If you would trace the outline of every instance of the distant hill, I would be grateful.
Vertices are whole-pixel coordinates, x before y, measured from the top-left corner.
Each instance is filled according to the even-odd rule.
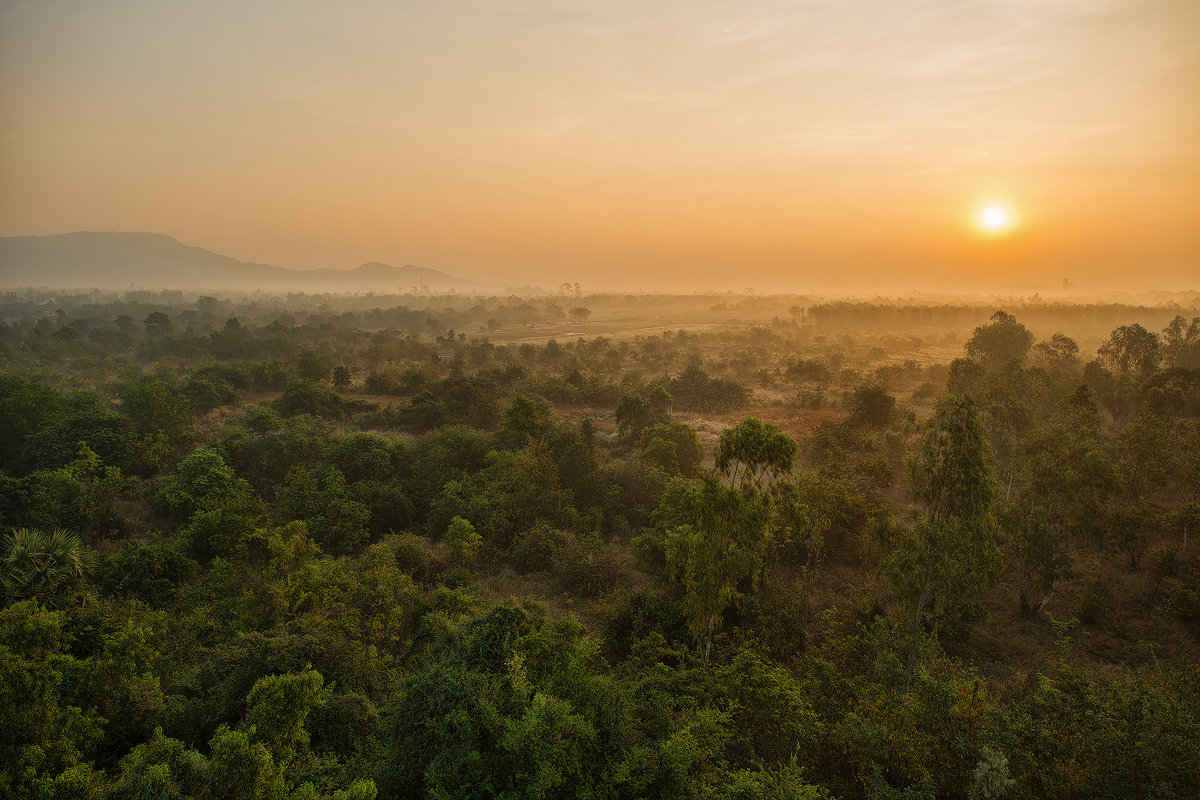
[[[242,261],[184,244],[163,234],[128,232],[81,232],[46,236],[0,237],[0,287],[29,287],[125,289],[131,288],[208,290],[338,292],[367,291],[393,292],[424,286],[432,290],[471,289],[480,285],[433,269],[408,265],[396,267],[374,261],[349,270],[327,269],[293,270],[266,264]]]

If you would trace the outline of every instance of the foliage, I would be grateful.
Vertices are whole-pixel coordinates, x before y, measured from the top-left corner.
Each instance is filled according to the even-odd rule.
[[[682,410],[709,412],[727,412],[743,406],[749,398],[750,392],[744,387],[734,382],[713,377],[703,370],[699,363],[691,362],[684,371],[670,381],[667,388]]]
[[[18,798],[590,798],[1195,797],[1200,779],[1195,626],[1200,607],[1200,476],[1195,314],[1190,307],[1023,302],[989,318],[992,307],[921,302],[819,303],[801,297],[588,295],[588,329],[608,330],[618,315],[711,321],[703,327],[537,342],[527,325],[568,319],[566,292],[551,298],[409,295],[202,298],[166,293],[10,293],[0,331],[0,521],[30,535],[0,535],[0,566],[11,591],[0,614],[0,796]],[[1013,314],[1038,331],[1063,331],[1035,344]],[[753,397],[757,418],[726,418]],[[362,400],[361,390],[401,398],[376,405]],[[1081,363],[1081,352],[1103,341],[1099,360]]]
[[[849,422],[854,425],[886,428],[892,424],[896,415],[895,398],[888,394],[882,386],[871,384],[855,387],[851,397]]]
[[[769,537],[769,516],[766,496],[755,490],[752,482],[738,488],[729,487],[710,479],[703,481],[689,522],[674,527],[669,531],[666,546],[666,561],[669,575],[683,584],[685,591],[684,606],[691,630],[697,641],[705,668],[709,663],[714,635],[729,604],[741,595],[744,583],[755,588],[766,560]]]
[[[694,429],[682,423],[672,422],[658,423],[643,430],[638,445],[644,458],[669,474],[690,478],[695,476],[704,458],[704,452]]]
[[[952,396],[942,401],[924,436],[913,464],[915,492],[924,512],[911,527],[905,527],[893,543],[886,567],[889,577],[909,608],[911,635],[906,673],[906,688],[911,685],[919,659],[920,636],[925,627],[944,617],[957,626],[969,626],[979,616],[978,595],[982,587],[995,577],[999,566],[994,520],[995,487],[988,444],[975,404],[969,399]]]
[[[715,461],[716,469],[732,487],[760,489],[765,480],[779,476],[791,470],[798,448],[796,442],[771,423],[765,423],[754,417],[748,417],[740,424],[723,432],[719,438]]]
[[[469,562],[483,543],[483,539],[467,519],[456,516],[451,519],[444,538],[447,545],[460,561]]]
[[[1011,362],[1024,360],[1032,345],[1034,338],[1033,334],[1012,315],[1002,310],[998,310],[992,316],[989,323],[976,328],[972,337],[966,344],[967,353],[991,371],[999,371],[1008,366]]]
[[[87,576],[95,571],[98,561],[95,553],[84,547],[76,536],[63,530],[56,530],[50,533],[22,528],[13,530],[2,539],[3,554],[0,558],[0,584],[3,588],[5,605],[11,605],[22,600],[34,599],[45,606],[53,608],[63,603],[82,587]]]

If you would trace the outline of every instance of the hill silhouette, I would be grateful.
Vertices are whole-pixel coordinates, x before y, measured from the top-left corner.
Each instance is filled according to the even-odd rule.
[[[397,267],[374,261],[349,270],[327,269],[293,270],[267,264],[243,261],[184,244],[164,234],[133,232],[80,232],[46,236],[0,237],[0,285],[9,287],[89,288],[116,289],[137,288],[330,292],[369,291],[401,291],[423,286],[433,290],[469,289],[479,285],[437,270],[409,265]]]

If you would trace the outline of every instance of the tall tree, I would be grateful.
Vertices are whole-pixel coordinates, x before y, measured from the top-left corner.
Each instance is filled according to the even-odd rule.
[[[1159,339],[1138,323],[1115,328],[1097,351],[1100,362],[1119,379],[1125,377],[1145,379],[1157,368],[1161,356]]]
[[[1034,337],[1032,333],[1012,315],[1002,310],[998,310],[992,316],[989,323],[976,328],[972,337],[966,344],[967,353],[991,371],[998,371],[1006,367],[1013,361],[1023,361],[1032,346]]]
[[[969,398],[951,396],[942,400],[927,430],[913,464],[915,494],[922,510],[914,525],[901,536],[888,562],[890,576],[910,604],[911,632],[904,691],[909,691],[918,663],[922,630],[945,616],[968,620],[976,608],[977,591],[997,574],[998,562],[994,509],[995,488],[989,444],[975,403]]]
[[[710,661],[713,638],[730,603],[741,595],[744,583],[755,589],[764,565],[769,541],[769,507],[766,495],[748,484],[740,488],[731,488],[706,476],[699,492],[692,496],[691,522],[674,528],[667,539],[667,566],[670,577],[681,581],[685,590],[684,604],[690,630],[696,639],[705,670]]]
[[[1164,364],[1169,367],[1200,368],[1200,317],[1194,317],[1189,321],[1181,315],[1177,315],[1163,330],[1161,350]]]

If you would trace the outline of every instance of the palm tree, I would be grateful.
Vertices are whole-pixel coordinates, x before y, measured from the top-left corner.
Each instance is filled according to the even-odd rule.
[[[95,570],[98,560],[97,553],[84,547],[75,534],[60,530],[48,534],[39,530],[15,529],[0,542],[0,584],[3,588],[5,606],[20,600],[34,598],[47,607],[56,607],[60,600],[80,587],[87,575]]]

